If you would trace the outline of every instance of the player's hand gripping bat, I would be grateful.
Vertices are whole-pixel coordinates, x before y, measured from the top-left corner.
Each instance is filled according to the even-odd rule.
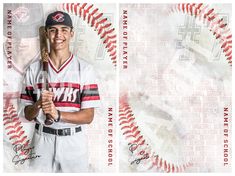
[[[48,79],[48,63],[49,53],[49,49],[46,36],[45,31],[45,27],[43,26],[42,25],[39,29],[40,44],[41,60],[42,58],[43,68],[43,76],[44,82],[43,86],[45,90],[49,90]],[[53,118],[50,114],[46,114],[46,118],[45,123],[46,125],[50,125],[54,122]]]

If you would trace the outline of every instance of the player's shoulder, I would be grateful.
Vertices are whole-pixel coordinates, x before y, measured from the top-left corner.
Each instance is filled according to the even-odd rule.
[[[26,70],[27,71],[36,71],[41,69],[41,60],[35,60],[29,64]]]
[[[93,65],[87,61],[77,56],[74,56],[75,59],[80,66],[80,69],[83,70],[92,70],[93,69]]]

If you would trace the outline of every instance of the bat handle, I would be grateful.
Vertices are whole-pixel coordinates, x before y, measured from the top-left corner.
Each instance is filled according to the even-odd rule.
[[[52,116],[50,114],[46,114],[46,119],[44,123],[46,124],[44,125],[52,125],[54,121]]]

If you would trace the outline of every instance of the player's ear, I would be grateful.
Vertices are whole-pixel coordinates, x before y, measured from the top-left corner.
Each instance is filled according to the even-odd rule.
[[[70,33],[71,31],[71,39],[74,35],[74,31],[72,27]]]
[[[46,28],[45,31],[44,30],[46,38],[48,38],[48,32]]]

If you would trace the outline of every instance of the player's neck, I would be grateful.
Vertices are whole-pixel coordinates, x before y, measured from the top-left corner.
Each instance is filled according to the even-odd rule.
[[[67,52],[63,51],[56,51],[52,50],[50,53],[50,58],[54,66],[58,69],[62,66],[65,61],[70,57],[71,53],[70,51],[65,51]]]

